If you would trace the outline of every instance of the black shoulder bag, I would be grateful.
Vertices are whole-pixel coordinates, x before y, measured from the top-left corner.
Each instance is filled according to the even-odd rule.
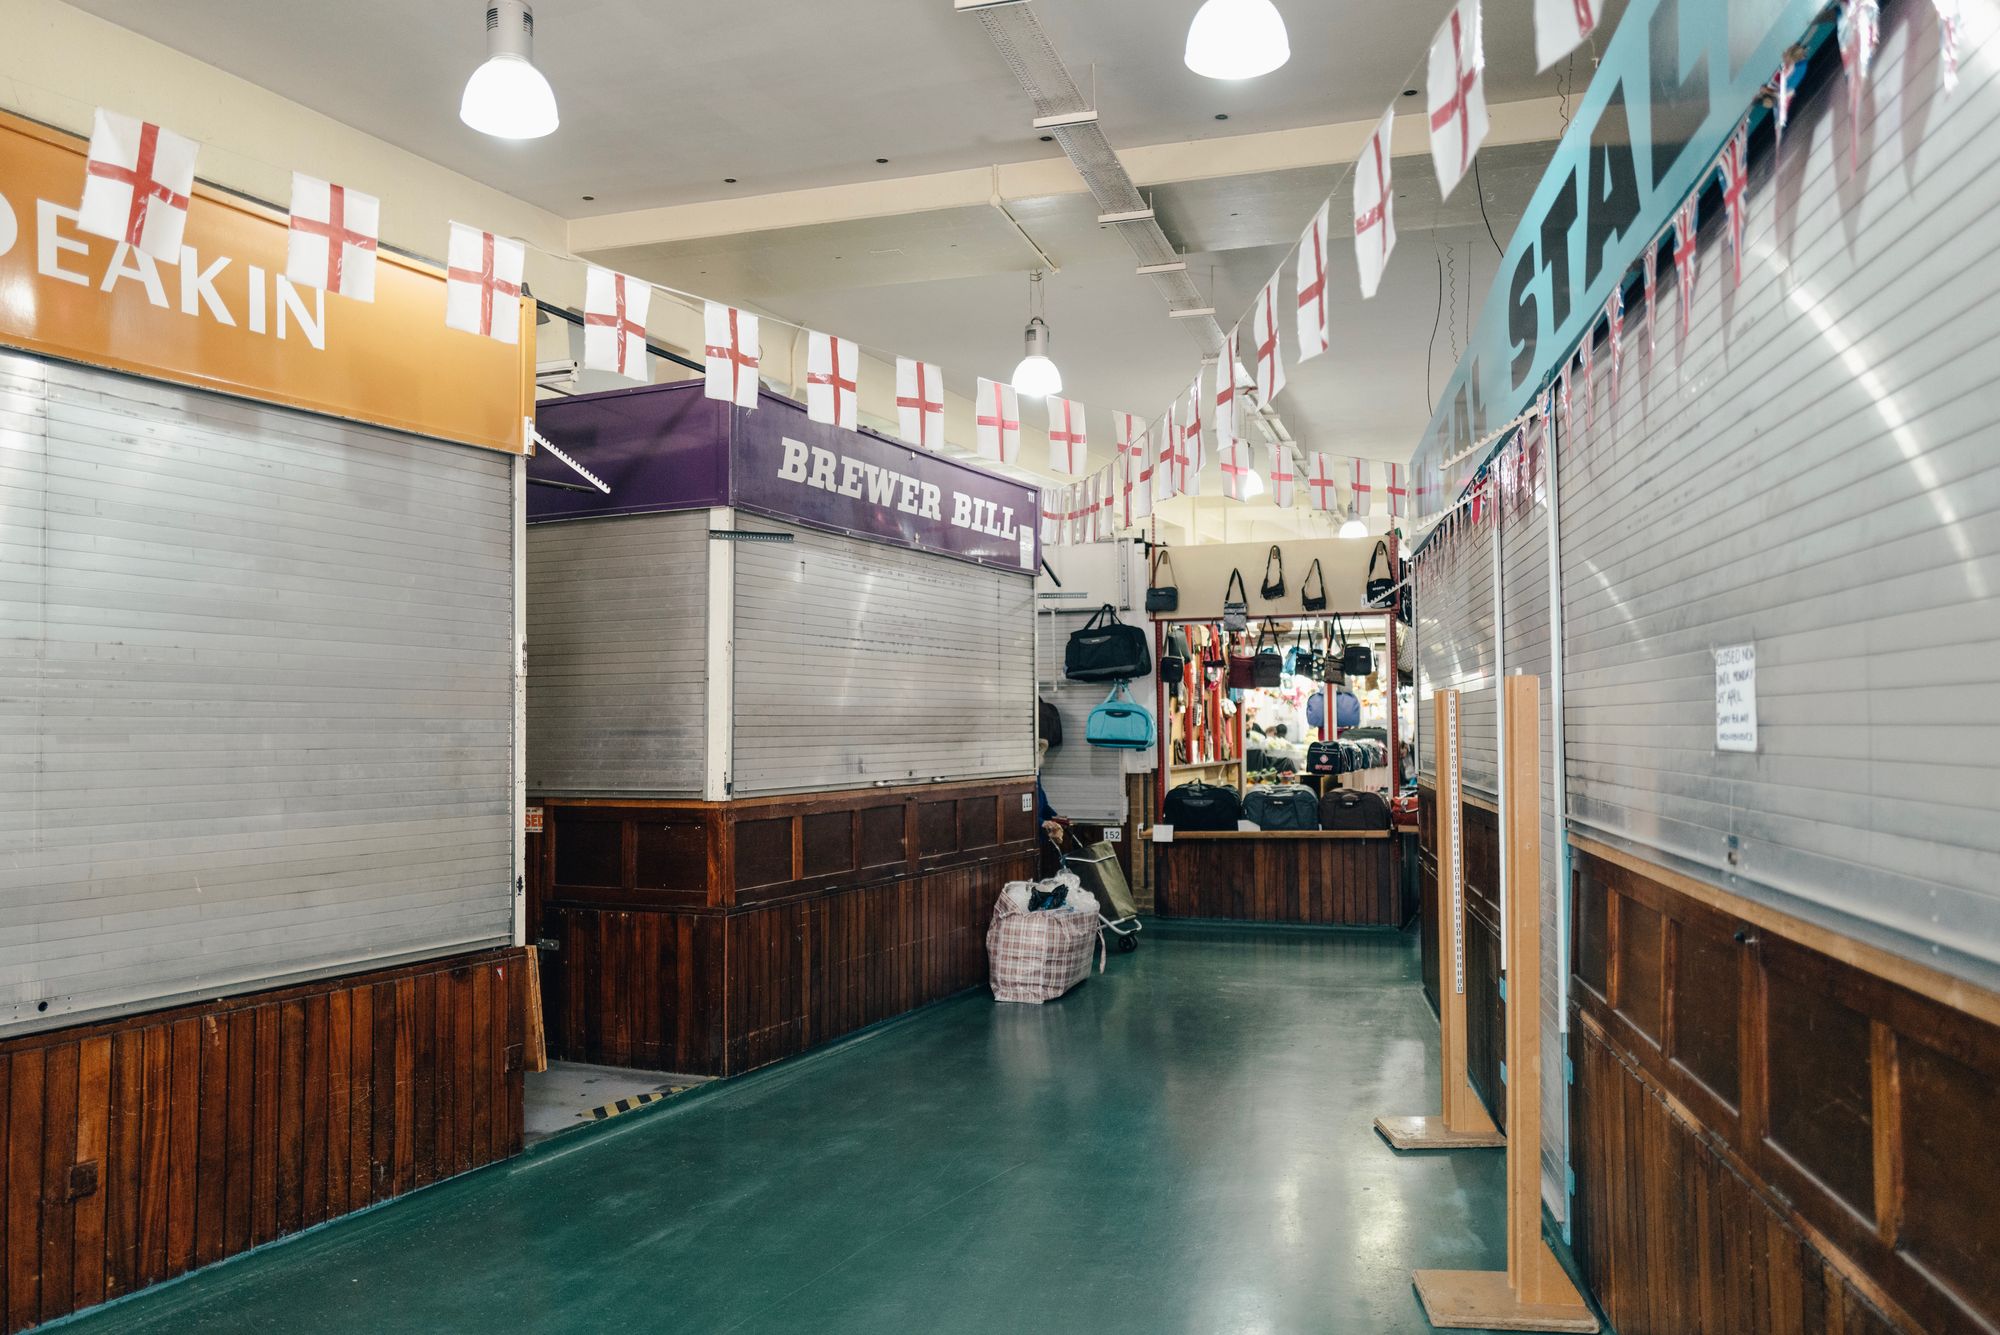
[[[1374,671],[1372,651],[1366,643],[1348,643],[1344,633],[1344,628],[1336,616],[1335,630],[1340,646],[1340,669],[1345,677],[1365,677]]]
[[[1222,619],[1223,628],[1228,631],[1247,631],[1248,623],[1247,593],[1239,570],[1232,569],[1225,591]]]
[[[1145,599],[1145,610],[1149,613],[1172,612],[1178,610],[1178,592],[1177,581],[1161,584],[1160,579],[1162,568],[1172,578],[1172,565],[1170,552],[1163,546],[1155,552],[1150,572],[1151,576]]]
[[[1301,594],[1303,610],[1310,613],[1324,611],[1328,606],[1323,573],[1319,561],[1316,557],[1311,563],[1301,586]],[[1319,590],[1317,594],[1310,591],[1315,578],[1319,583]]]
[[[1267,564],[1260,590],[1262,598],[1267,602],[1281,599],[1286,592],[1281,549],[1275,544],[1270,547],[1267,557]],[[1272,578],[1272,571],[1275,563],[1276,576],[1275,583]]]
[[[1283,665],[1283,654],[1275,624],[1267,619],[1260,632],[1252,661],[1253,685],[1258,688],[1273,688],[1282,685]]]
[[[1390,562],[1386,541],[1378,541],[1371,556],[1366,587],[1367,605],[1372,608],[1388,608],[1394,600],[1396,583],[1394,565]],[[1378,577],[1374,571],[1379,560],[1387,572],[1385,576]]]

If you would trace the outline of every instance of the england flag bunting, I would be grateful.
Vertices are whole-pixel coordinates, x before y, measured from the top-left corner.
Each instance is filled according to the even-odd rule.
[[[1181,449],[1181,439],[1172,405],[1156,426],[1158,438],[1155,448],[1154,480],[1154,497],[1156,502],[1167,500],[1179,495],[1179,474],[1175,464]]]
[[[1774,135],[1774,157],[1782,148],[1782,141],[1789,122],[1791,105],[1803,73],[1803,67],[1790,55],[1788,50],[1771,85]],[[1942,4],[1950,0],[1941,0]]]
[[[1216,371],[1214,428],[1219,440],[1239,435],[1237,379],[1235,373],[1235,351],[1238,345],[1239,325],[1231,330]]]
[[[1674,224],[1674,259],[1680,303],[1681,334],[1684,342],[1690,330],[1697,271],[1698,220],[1696,199],[1690,198],[1677,209]]]
[[[1098,540],[1107,541],[1114,539],[1118,526],[1118,513],[1117,474],[1113,464],[1107,463],[1095,475],[1097,482],[1097,504],[1095,509],[1094,532]]]
[[[1657,351],[1657,331],[1659,323],[1657,304],[1657,269],[1659,241],[1656,237],[1644,249],[1642,256],[1642,281],[1647,333],[1649,370]]]
[[[1306,457],[1305,481],[1308,492],[1308,501],[1311,508],[1331,513],[1339,510],[1337,487],[1338,471],[1333,456],[1319,452],[1311,452]]]
[[[1594,430],[1595,422],[1594,387],[1594,321],[1583,337],[1578,352],[1578,357],[1583,411],[1587,428]]]
[[[1942,88],[1948,95],[1955,91],[1959,81],[1959,49],[1963,26],[1962,0],[1935,0],[1939,27],[1940,49],[1940,79]]]
[[[1084,408],[1072,400],[1052,395],[1045,398],[1050,471],[1073,475],[1084,473],[1086,467],[1087,445]]]
[[[940,450],[944,444],[944,396],[941,371],[938,365],[907,357],[897,357],[897,403],[900,438],[906,443],[933,450]]]
[[[1836,31],[1839,49],[1847,83],[1850,118],[1849,138],[1851,166],[1858,169],[1861,106],[1880,34],[1879,6],[1877,0],[1842,0]]]
[[[1603,0],[1535,0],[1535,27],[1538,71],[1545,71],[1592,35],[1600,19]]]
[[[1124,504],[1124,523],[1128,528],[1153,514],[1153,466],[1146,445],[1146,437],[1142,434],[1128,447],[1121,446],[1119,458],[1122,474],[1122,493]]]
[[[1625,316],[1622,279],[1614,288],[1605,308],[1608,331],[1609,370],[1610,382],[1609,387],[1611,402],[1615,405],[1619,398],[1623,356],[1622,336]]]
[[[126,243],[152,259],[178,263],[191,198],[198,144],[158,125],[97,107],[86,162],[86,178],[76,225],[82,232]]]
[[[1012,464],[1018,461],[1020,446],[1020,416],[1017,391],[1011,385],[982,378],[978,378],[975,404],[976,452],[980,458]]]
[[[1385,463],[1386,476],[1385,493],[1387,514],[1393,519],[1405,519],[1407,510],[1407,488],[1404,478],[1403,466],[1395,463]]]
[[[1040,512],[1039,535],[1041,545],[1046,548],[1063,544],[1065,533],[1065,512],[1061,488],[1041,488],[1040,493]]]
[[[1299,343],[1298,361],[1305,362],[1327,351],[1330,346],[1330,331],[1327,270],[1329,255],[1329,231],[1331,199],[1322,204],[1300,239],[1297,255],[1297,328]],[[1223,377],[1219,366],[1218,385]]]
[[[1218,450],[1220,470],[1223,476],[1224,492],[1229,499],[1241,502],[1247,500],[1250,494],[1249,478],[1253,471],[1250,445],[1240,440],[1229,440],[1220,443]]]
[[[640,381],[648,380],[645,337],[652,289],[646,282],[594,266],[587,268],[583,360],[584,367]]]
[[[1728,239],[1733,265],[1733,286],[1740,289],[1747,186],[1747,147],[1748,119],[1739,124],[1722,151],[1720,162]]]
[[[315,288],[363,302],[373,302],[379,230],[379,201],[373,196],[300,173],[293,172],[288,228],[286,278],[296,286]]]
[[[1447,198],[1467,171],[1488,131],[1488,114],[1483,82],[1483,46],[1481,38],[1479,0],[1459,0],[1434,38],[1429,55],[1428,102],[1432,157],[1442,198]]]
[[[492,338],[506,344],[519,344],[520,296],[525,254],[524,244],[457,222],[451,222],[447,254],[446,323],[449,327]]]
[[[1567,358],[1559,373],[1557,385],[1557,405],[1561,426],[1566,438],[1573,426],[1571,387],[1571,370],[1573,363]]]
[[[1271,503],[1279,508],[1288,509],[1294,506],[1296,498],[1296,466],[1292,446],[1283,442],[1272,442],[1268,447],[1270,491]]]
[[[1353,200],[1356,256],[1361,290],[1364,299],[1373,298],[1396,242],[1392,185],[1392,138],[1395,113],[1393,106],[1385,111],[1355,167]]]
[[[1113,414],[1114,436],[1119,456],[1144,456],[1147,423],[1137,414],[1120,412]]]
[[[1093,493],[1094,478],[1086,478],[1071,484],[1069,517],[1072,543],[1082,545],[1091,541],[1091,525],[1095,508],[1095,497]]]
[[[809,331],[807,390],[808,409],[811,420],[849,431],[858,429],[858,377],[859,359],[857,345],[852,341],[816,331]]]
[[[756,408],[759,388],[760,344],[759,316],[709,300],[704,306],[705,342],[705,396],[748,409]]]
[[[1266,407],[1274,405],[1276,397],[1285,387],[1286,381],[1280,335],[1278,285],[1281,274],[1274,274],[1260,292],[1253,321],[1253,337],[1255,341],[1255,376],[1260,403]]]
[[[1205,462],[1203,455],[1203,367],[1197,364],[1194,378],[1187,396],[1187,413],[1182,426],[1184,449],[1182,455],[1177,455],[1177,466],[1198,475]],[[1185,471],[1176,480],[1177,485],[1184,494],[1197,494],[1198,486],[1191,488]]]
[[[1371,511],[1373,488],[1370,480],[1370,468],[1369,461],[1353,457],[1350,461],[1350,490],[1352,510],[1355,516],[1368,515]]]

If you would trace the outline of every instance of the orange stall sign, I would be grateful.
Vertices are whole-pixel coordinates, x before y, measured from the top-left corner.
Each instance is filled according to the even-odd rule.
[[[126,245],[81,233],[75,222],[85,177],[85,144],[73,137],[0,112],[0,345],[456,442],[523,454],[524,418],[532,412],[532,314],[524,311],[522,344],[512,345],[446,328],[444,274],[433,266],[381,251],[373,303],[342,298],[286,280],[286,215],[201,184],[193,195],[179,260],[160,263]]]

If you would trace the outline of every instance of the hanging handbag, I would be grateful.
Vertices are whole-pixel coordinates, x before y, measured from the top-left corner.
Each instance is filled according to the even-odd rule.
[[[1061,715],[1056,706],[1045,700],[1038,700],[1038,731],[1041,739],[1047,742],[1051,749],[1062,746],[1063,732]]]
[[[1121,623],[1112,604],[1104,604],[1084,626],[1070,635],[1065,650],[1065,677],[1078,681],[1106,681],[1144,677],[1151,672],[1152,662],[1146,633],[1140,626]]]
[[[1296,628],[1294,645],[1284,652],[1284,671],[1286,675],[1310,675],[1314,657],[1313,651],[1309,643],[1305,626],[1301,624]]]
[[[1190,657],[1188,644],[1183,633],[1177,629],[1168,630],[1165,642],[1165,651],[1159,661],[1158,668],[1159,675],[1167,684],[1170,691],[1177,695],[1184,684],[1186,668]]]
[[[1154,721],[1151,713],[1127,695],[1127,683],[1121,680],[1115,683],[1105,701],[1090,711],[1086,726],[1086,741],[1093,746],[1113,749],[1142,750],[1150,748],[1154,740]]]
[[[1258,655],[1253,648],[1250,652],[1235,652],[1236,646],[1232,646],[1228,661],[1228,686],[1233,690],[1247,690],[1256,688],[1257,662]]]
[[[1335,632],[1340,646],[1341,671],[1344,677],[1367,676],[1373,672],[1373,662],[1372,651],[1368,645],[1360,643],[1348,643],[1340,620],[1337,615],[1334,619]]]
[[[1257,644],[1257,650],[1253,657],[1253,687],[1258,688],[1274,688],[1282,685],[1283,667],[1283,657],[1275,625],[1267,620],[1260,632]]]
[[[1177,579],[1173,582],[1162,584],[1159,577],[1163,568],[1172,576],[1172,565],[1170,552],[1163,546],[1155,552],[1149,573],[1149,585],[1145,598],[1145,610],[1149,613],[1173,612],[1178,609],[1178,594]]]
[[[1260,588],[1261,597],[1268,602],[1281,599],[1286,591],[1281,548],[1274,544],[1269,549],[1266,568]],[[1272,571],[1275,563],[1276,576],[1275,583],[1272,578]]]
[[[1384,540],[1377,542],[1371,555],[1365,591],[1366,605],[1372,608],[1388,608],[1394,600],[1396,587],[1395,568],[1389,557],[1387,544]],[[1378,577],[1375,572],[1377,560],[1381,562],[1385,573]]]
[[[1316,679],[1322,683],[1336,686],[1344,684],[1344,631],[1339,617],[1336,613],[1332,619],[1326,649],[1322,656]]]
[[[1301,595],[1303,610],[1310,613],[1324,611],[1328,606],[1323,573],[1319,559],[1314,558],[1301,585]],[[1310,591],[1312,583],[1316,578],[1319,582],[1319,591],[1316,595]]]
[[[1232,569],[1225,591],[1223,603],[1222,626],[1227,631],[1247,631],[1248,623],[1247,592],[1239,570]]]

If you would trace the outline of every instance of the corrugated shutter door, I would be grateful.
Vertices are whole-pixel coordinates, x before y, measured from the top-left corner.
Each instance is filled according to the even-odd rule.
[[[1488,528],[1460,537],[1442,563],[1435,580],[1428,584],[1417,606],[1421,674],[1420,705],[1429,710],[1436,690],[1460,690],[1460,743],[1463,789],[1489,798],[1497,795],[1497,715],[1493,685],[1495,650],[1493,615],[1493,566]],[[1422,760],[1423,773],[1434,776],[1434,756]]]
[[[528,782],[531,793],[550,796],[629,795],[699,797],[702,793],[706,739],[708,514],[706,510],[536,524],[529,529],[527,586],[528,662]]]
[[[511,461],[504,456],[11,354],[0,358],[0,538],[6,544],[0,634],[10,683],[0,702],[0,894],[0,1023],[135,1008],[187,993],[244,990],[277,978],[508,940],[512,913],[513,614]]]
[[[1834,90],[1804,106],[1786,136],[1779,216],[1768,162],[1752,177],[1742,288],[1733,290],[1719,216],[1704,232],[1691,335],[1680,338],[1678,303],[1665,272],[1658,357],[1648,366],[1641,329],[1627,360],[1624,392],[1592,455],[1562,470],[1571,812],[1594,829],[1684,860],[1752,896],[1778,891],[1905,935],[1900,948],[1933,963],[2000,960],[2000,733],[1993,665],[2000,656],[2000,533],[1990,519],[2000,498],[2000,396],[1991,391],[2000,313],[2000,231],[1991,226],[1992,181],[2000,178],[2000,85],[1990,64],[1975,64],[1953,97],[1938,92],[1935,39],[1928,24],[1889,24],[1871,82],[1859,174],[1848,169],[1850,123]],[[1756,645],[1759,750],[1753,755],[1715,749],[1712,650],[1745,642]]]
[[[1032,581],[1025,576],[740,515],[740,529],[792,534],[791,543],[743,542],[735,546],[733,794],[739,796],[859,787],[875,783],[1019,776],[1034,771],[1035,662]]]

